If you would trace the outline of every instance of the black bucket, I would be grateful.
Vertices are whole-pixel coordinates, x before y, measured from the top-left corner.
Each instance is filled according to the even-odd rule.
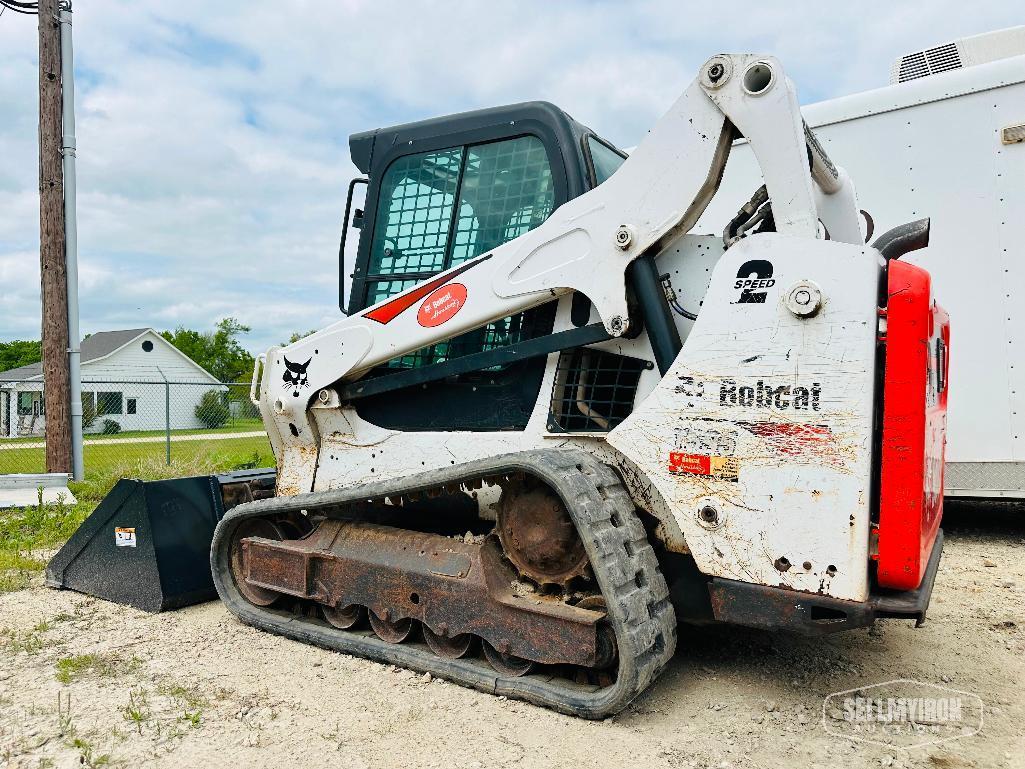
[[[121,479],[48,564],[45,583],[50,587],[69,589],[151,612],[167,611],[218,598],[211,576],[209,553],[214,530],[226,510],[242,502],[274,495],[274,469],[257,469],[218,475],[151,481]]]

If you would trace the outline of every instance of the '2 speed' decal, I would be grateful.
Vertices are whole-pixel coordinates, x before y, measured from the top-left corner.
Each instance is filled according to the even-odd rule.
[[[746,262],[739,268],[734,288],[741,291],[738,299],[733,304],[760,303],[765,303],[767,294],[766,289],[774,286],[776,281],[773,277],[773,266],[769,261],[761,259],[754,259]]]

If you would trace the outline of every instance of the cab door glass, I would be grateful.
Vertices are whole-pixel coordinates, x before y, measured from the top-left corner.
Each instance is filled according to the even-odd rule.
[[[597,186],[605,181],[624,163],[626,158],[593,136],[588,136],[587,141],[593,172],[593,185]]]

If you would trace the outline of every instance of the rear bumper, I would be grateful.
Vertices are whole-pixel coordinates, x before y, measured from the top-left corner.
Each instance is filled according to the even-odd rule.
[[[794,631],[809,635],[819,635],[848,629],[871,626],[876,619],[893,618],[914,620],[917,628],[924,623],[942,553],[943,531],[938,530],[921,584],[916,590],[900,591],[875,588],[866,602],[840,600],[821,595],[718,578],[713,578],[708,587],[715,619],[723,622],[767,629]]]

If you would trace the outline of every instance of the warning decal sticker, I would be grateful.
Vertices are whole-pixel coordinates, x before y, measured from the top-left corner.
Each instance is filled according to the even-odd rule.
[[[716,479],[737,482],[739,474],[739,460],[735,457],[695,454],[674,451],[669,453],[668,468],[670,473],[707,476]]]
[[[115,544],[119,547],[136,547],[136,533],[135,528],[115,527]]]

